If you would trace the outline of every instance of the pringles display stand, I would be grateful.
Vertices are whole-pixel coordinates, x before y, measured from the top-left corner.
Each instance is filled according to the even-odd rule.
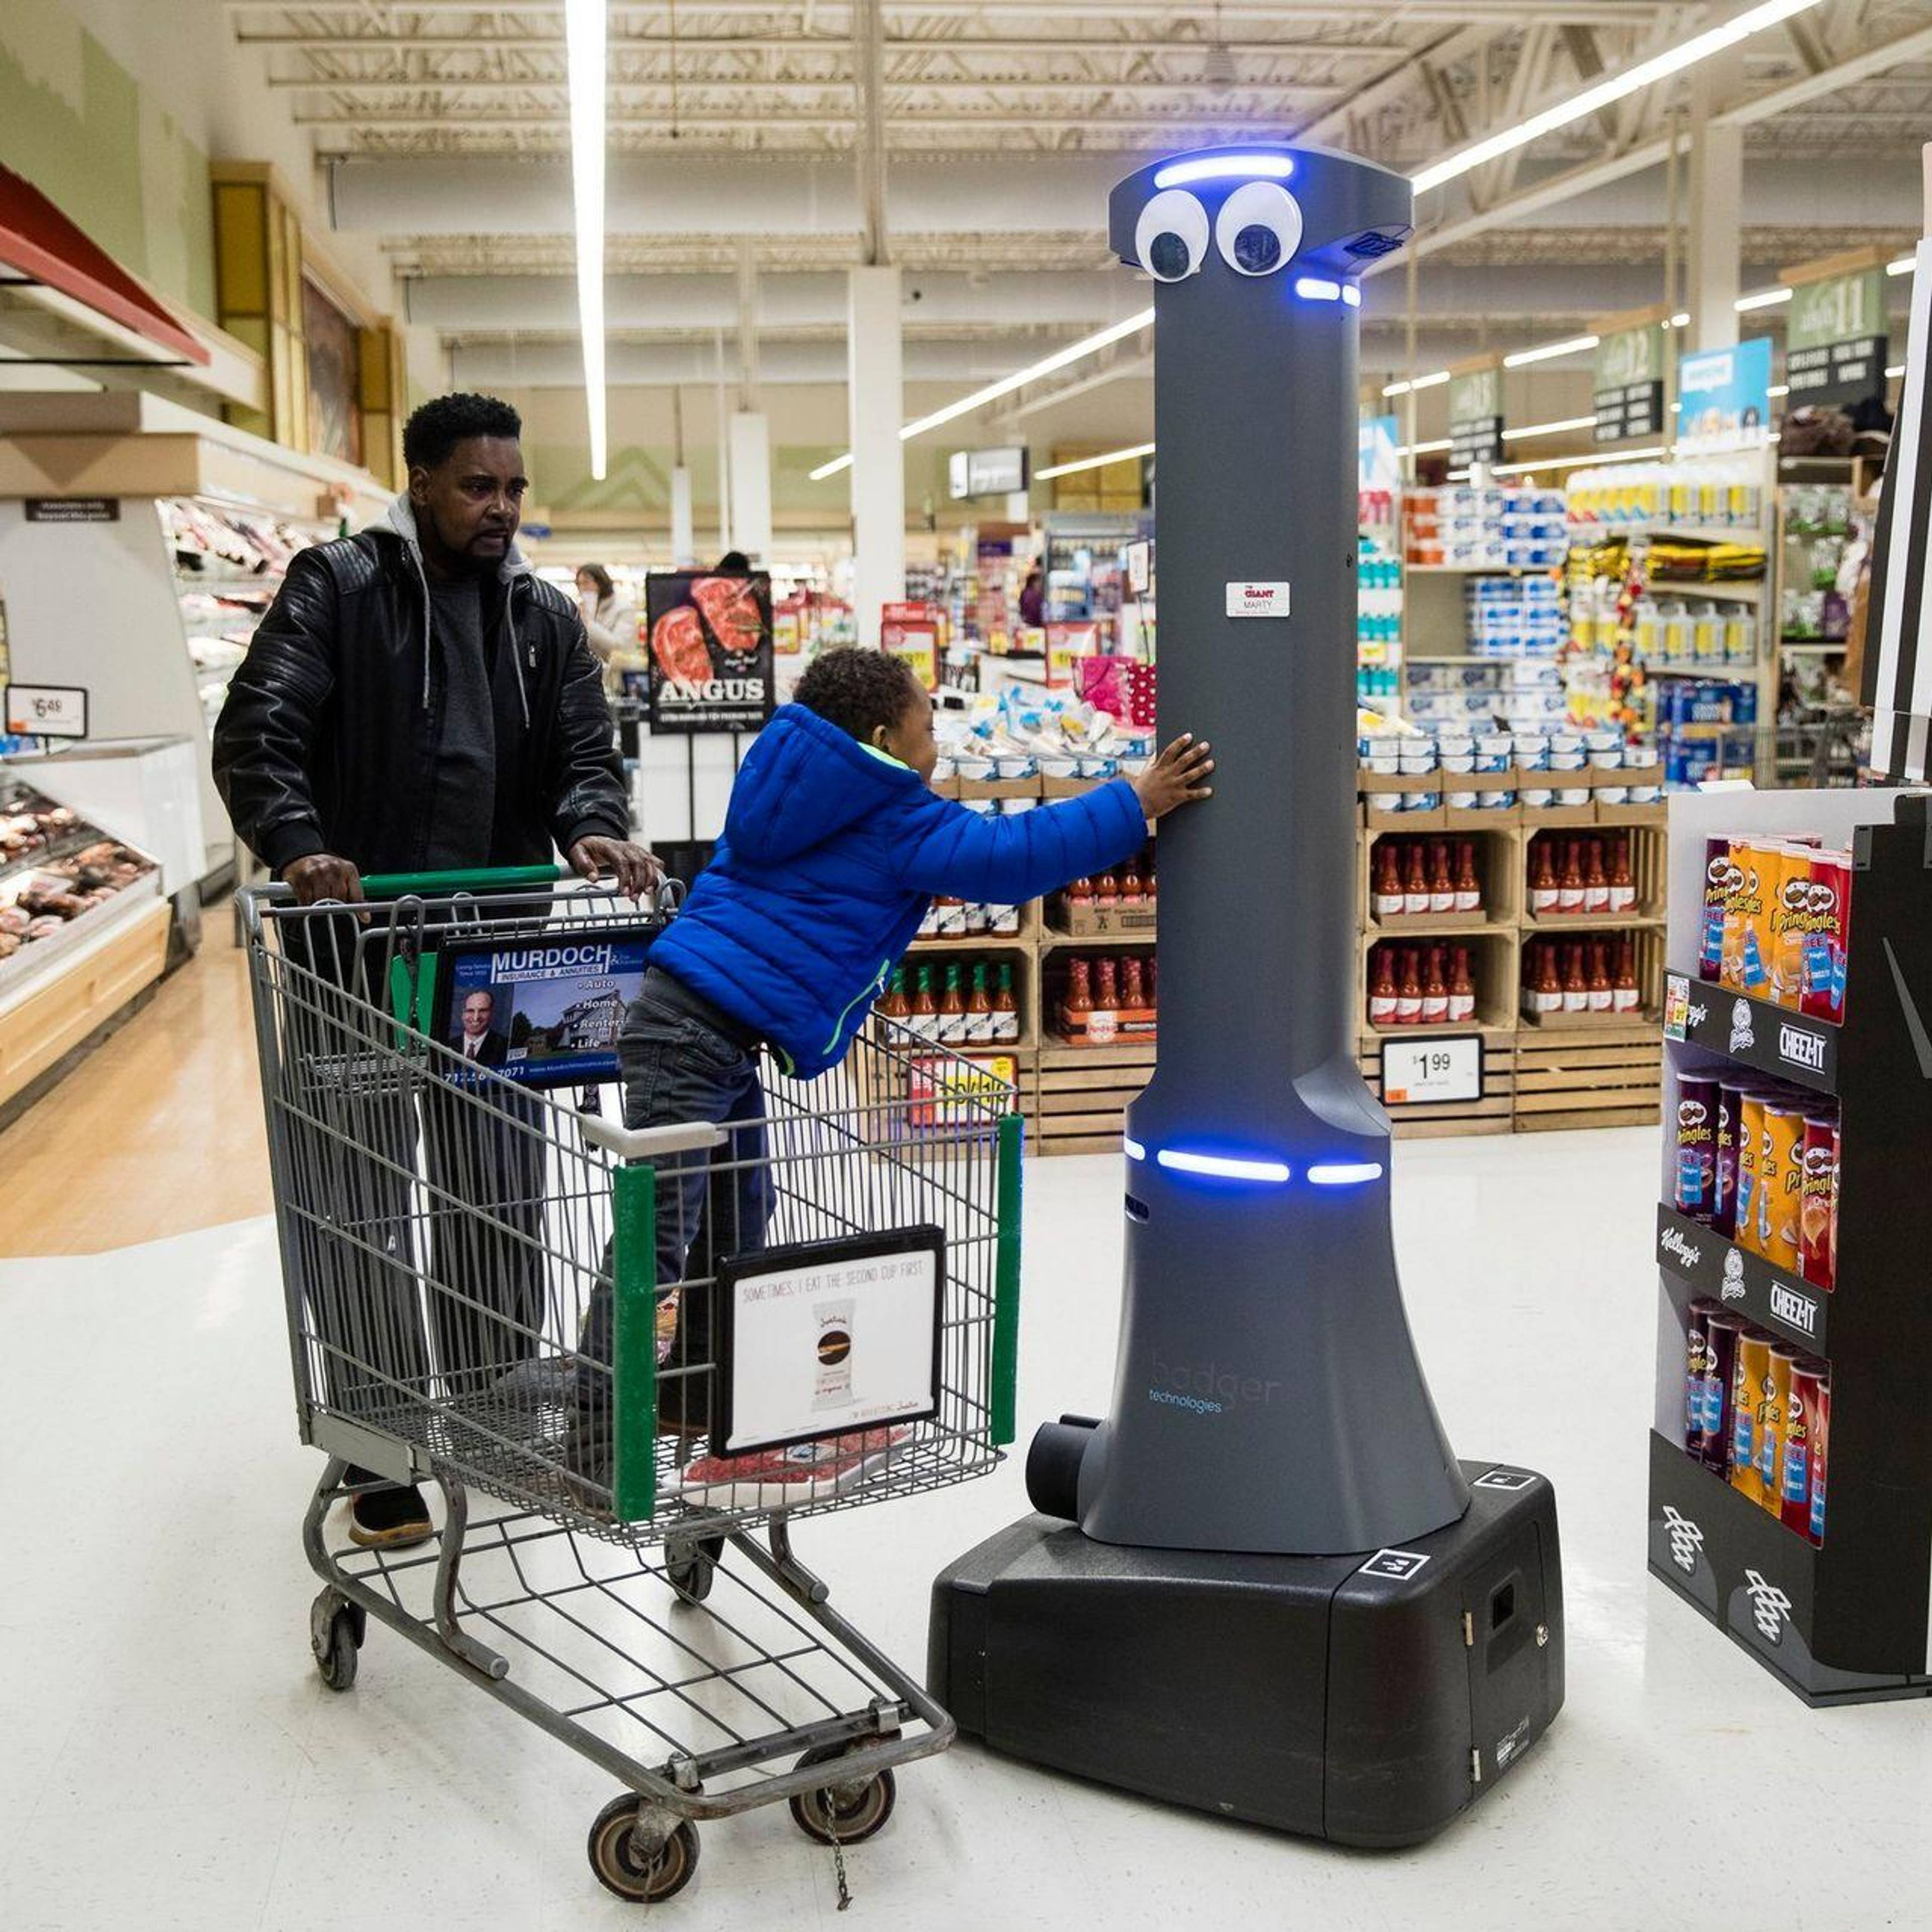
[[[964,1733],[1020,1757],[1226,1815],[1360,1845],[1420,1840],[1492,1788],[1550,1724],[1563,1698],[1562,1599],[1553,1492],[1534,1472],[1454,1456],[1436,1417],[1407,1329],[1390,1234],[1389,1121],[1357,1072],[1354,944],[1358,315],[1361,272],[1409,233],[1412,190],[1397,175],[1318,150],[1240,148],[1177,157],[1132,175],[1112,196],[1113,248],[1155,280],[1163,737],[1187,730],[1215,747],[1215,797],[1162,826],[1159,1064],[1126,1120],[1126,1285],[1112,1412],[1042,1428],[1028,1460],[1031,1516],[951,1564],[934,1585],[928,1678]]]

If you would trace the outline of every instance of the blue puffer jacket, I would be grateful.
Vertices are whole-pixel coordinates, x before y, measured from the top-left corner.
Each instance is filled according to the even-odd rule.
[[[1141,847],[1146,824],[1132,785],[1118,780],[1083,796],[1014,816],[986,818],[934,795],[910,768],[878,754],[805,707],[781,707],[753,745],[733,788],[724,836],[682,913],[652,949],[652,962],[787,1054],[800,1074],[813,1076],[838,1063],[918,928],[930,897],[941,893],[976,902],[1018,904],[1123,862]]]

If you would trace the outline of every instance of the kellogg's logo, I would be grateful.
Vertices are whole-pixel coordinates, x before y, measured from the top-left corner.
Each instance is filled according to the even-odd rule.
[[[1673,1226],[1666,1228],[1663,1233],[1660,1243],[1661,1249],[1665,1254],[1675,1256],[1688,1269],[1695,1270],[1701,1257],[1701,1246],[1685,1237],[1679,1229]]]

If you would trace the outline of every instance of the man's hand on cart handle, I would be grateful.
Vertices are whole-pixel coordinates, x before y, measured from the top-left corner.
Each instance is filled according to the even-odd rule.
[[[352,862],[328,853],[316,853],[293,860],[284,869],[284,881],[293,890],[298,904],[305,907],[324,901],[360,904],[364,898],[359,871]]]
[[[573,869],[587,879],[595,880],[602,875],[614,874],[622,895],[640,903],[655,892],[664,874],[658,861],[647,849],[632,842],[595,836],[580,839],[572,846],[567,857]]]

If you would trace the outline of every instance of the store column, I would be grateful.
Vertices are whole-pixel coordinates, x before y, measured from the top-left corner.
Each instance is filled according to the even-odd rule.
[[[681,463],[674,467],[670,476],[670,540],[673,566],[681,568],[693,566],[696,562],[692,472],[688,466]]]
[[[730,526],[733,545],[746,554],[756,564],[768,566],[770,562],[772,524],[769,418],[763,414],[741,410],[730,416],[729,430]]]
[[[854,563],[854,601],[857,638],[862,644],[878,644],[883,605],[902,600],[904,592],[905,495],[903,448],[898,432],[904,414],[900,272],[891,266],[864,266],[850,271],[848,394]]]
[[[1742,53],[1736,51],[1704,63],[1694,77],[1690,149],[1690,217],[1688,258],[1690,345],[1697,349],[1721,348],[1739,340],[1736,304],[1740,292],[1743,146],[1742,126],[1719,124],[1713,117],[1720,100],[1734,97],[1742,75]]]

